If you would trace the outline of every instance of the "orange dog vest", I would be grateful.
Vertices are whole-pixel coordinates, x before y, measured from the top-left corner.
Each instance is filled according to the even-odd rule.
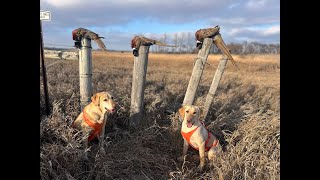
[[[190,143],[190,139],[193,134],[198,128],[199,126],[197,127],[193,130],[187,133],[186,133],[181,130],[181,134],[186,140],[194,149],[198,150],[200,149],[195,147]],[[209,139],[210,139],[211,134],[208,130],[208,137],[206,141],[205,142],[205,151],[208,151],[211,147],[215,147],[218,143],[220,141],[216,140],[212,145],[213,146],[208,146]]]
[[[87,118],[85,114],[86,114],[85,111],[86,110],[83,110],[83,114],[84,122],[88,124],[88,125],[94,129],[94,130],[90,135],[88,138],[88,141],[90,141],[94,139],[98,134],[100,134],[103,124],[104,123],[98,124],[100,123],[94,123]]]

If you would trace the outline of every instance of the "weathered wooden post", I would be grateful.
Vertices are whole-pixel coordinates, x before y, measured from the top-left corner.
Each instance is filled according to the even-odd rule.
[[[140,123],[141,119],[143,118],[144,98],[144,94],[146,78],[148,59],[149,47],[151,46],[140,46],[138,54],[140,55],[134,57],[133,77],[132,84],[131,101],[130,112],[130,116],[129,123],[130,121],[130,126],[134,126]]]
[[[204,102],[203,119],[205,120],[207,116],[209,109],[211,105],[216,91],[219,83],[224,72],[224,70],[226,66],[228,59],[226,56],[223,56],[220,60],[218,67],[213,78],[213,80],[208,93],[206,97],[205,104]]]
[[[202,48],[199,50],[198,54],[192,73],[188,86],[183,102],[183,105],[192,105],[194,101],[196,93],[205,65],[206,64],[209,53],[211,47],[213,42],[212,38],[205,38],[203,42]]]
[[[43,79],[44,93],[45,97],[46,111],[47,116],[50,114],[49,99],[47,84],[46,68],[44,64],[44,52],[43,39],[42,24],[42,20],[46,21],[50,21],[51,19],[51,12],[49,11],[44,11],[40,10],[40,52],[41,66]]]
[[[43,80],[44,94],[45,98],[46,112],[46,113],[48,117],[50,113],[49,103],[49,99],[48,92],[47,83],[46,68],[44,64],[44,55],[43,40],[42,27],[42,23],[40,19],[40,51],[41,65]]]
[[[92,51],[91,43],[91,39],[87,38],[82,38],[80,47],[79,52],[79,67],[80,87],[80,100],[81,110],[91,101],[90,99],[92,95],[92,54],[91,49]]]

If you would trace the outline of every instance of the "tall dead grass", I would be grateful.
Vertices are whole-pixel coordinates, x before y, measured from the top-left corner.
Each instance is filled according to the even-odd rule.
[[[108,125],[106,134],[105,145],[106,155],[101,154],[97,148],[98,141],[93,141],[88,149],[89,153],[89,161],[83,160],[84,151],[81,145],[84,140],[80,132],[69,127],[70,123],[80,112],[79,99],[78,61],[63,61],[47,68],[49,96],[53,111],[49,117],[45,117],[44,104],[44,99],[40,99],[40,116],[42,120],[40,124],[40,179],[217,179],[221,177],[225,179],[280,179],[280,87],[279,78],[280,70],[279,55],[237,55],[233,56],[241,68],[239,72],[229,62],[216,93],[213,104],[209,111],[206,126],[220,139],[224,150],[214,163],[214,167],[207,166],[202,174],[197,171],[198,160],[197,151],[190,149],[185,162],[180,163],[175,159],[182,153],[182,138],[179,132],[179,123],[175,114],[183,100],[193,66],[195,54],[183,55],[149,54],[149,61],[145,94],[145,119],[138,128],[134,129],[127,127],[129,113],[132,76],[133,57],[131,53],[110,53],[93,52],[93,85],[94,93],[107,90],[114,94],[118,103],[117,112],[110,119],[118,125],[119,129],[113,129]],[[196,105],[202,107],[205,96],[209,89],[214,74],[219,61],[220,55],[210,55],[201,80],[197,93]],[[46,59],[46,64],[52,63],[57,60]]]

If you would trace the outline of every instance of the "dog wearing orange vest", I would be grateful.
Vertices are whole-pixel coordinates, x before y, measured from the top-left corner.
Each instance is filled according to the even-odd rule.
[[[208,157],[209,161],[213,162],[214,159],[217,155],[220,150],[219,140],[210,132],[206,128],[200,120],[200,116],[201,112],[199,107],[191,105],[185,105],[179,109],[179,114],[182,121],[181,134],[184,140],[182,156],[177,158],[179,161],[183,161],[184,157],[187,153],[189,146],[190,146],[199,151],[200,161],[199,169],[202,171],[205,165],[205,157]]]
[[[116,108],[116,103],[113,99],[113,97],[110,93],[106,92],[101,92],[94,94],[91,98],[91,103],[87,105],[79,115],[73,122],[71,126],[76,129],[81,130],[84,134],[85,135],[89,136],[87,141],[85,141],[84,146],[85,150],[88,146],[88,142],[92,141],[95,137],[99,139],[100,146],[100,150],[103,154],[104,152],[103,143],[105,132],[105,127],[107,120],[107,118],[108,114],[112,114],[116,111],[115,106]],[[87,155],[87,151],[85,154],[85,159],[88,159]]]

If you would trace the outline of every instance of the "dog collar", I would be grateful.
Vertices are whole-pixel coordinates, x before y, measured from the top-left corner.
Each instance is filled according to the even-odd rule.
[[[94,130],[90,135],[88,138],[88,141],[90,141],[96,137],[101,131],[103,124],[104,123],[95,123],[88,119],[87,115],[86,117],[86,112],[84,108],[83,112],[83,116],[84,122],[90,126],[90,127],[94,129]]]

